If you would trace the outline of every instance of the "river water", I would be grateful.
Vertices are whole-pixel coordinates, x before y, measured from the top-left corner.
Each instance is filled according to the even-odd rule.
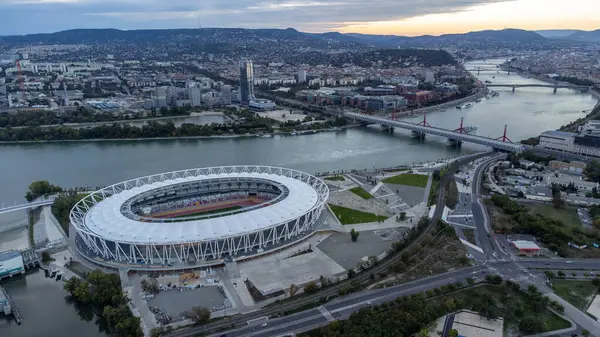
[[[430,136],[424,141],[412,140],[408,132],[397,130],[392,134],[381,131],[375,125],[367,128],[354,128],[335,133],[329,132],[298,136],[277,136],[273,138],[250,138],[107,142],[0,145],[0,204],[23,203],[25,191],[30,182],[43,179],[64,187],[108,185],[124,180],[151,174],[189,168],[241,164],[257,164],[289,167],[313,173],[343,169],[396,166],[451,157],[477,151],[480,147],[466,143],[459,149],[447,147],[445,139]],[[551,88],[518,88],[514,94],[510,88],[497,88],[501,95],[474,104],[472,108],[461,110],[452,108],[427,114],[427,122],[433,126],[457,129],[463,116],[465,125],[477,125],[479,136],[502,137],[504,124],[508,125],[507,136],[514,141],[538,135],[543,131],[555,129],[586,114],[597,103],[591,95],[560,88],[555,95]],[[26,214],[19,212],[0,215],[0,251],[11,248],[23,248],[27,246],[27,232],[24,228],[2,232],[1,228],[23,220]],[[52,303],[44,301],[39,304],[48,310],[43,316],[26,318],[23,324],[29,326],[34,318],[67,327],[80,322],[74,322],[74,313],[64,302]],[[481,71],[478,77],[483,81],[488,80],[495,84],[527,84],[544,82],[495,71]],[[486,60],[467,63],[467,68],[493,68],[504,60]],[[14,288],[37,288],[47,280],[39,280],[30,284],[28,275],[27,282]],[[7,336],[32,336],[21,332],[22,327],[11,327]],[[407,119],[415,122],[422,121],[423,115]],[[4,329],[0,325],[0,335],[5,336]]]

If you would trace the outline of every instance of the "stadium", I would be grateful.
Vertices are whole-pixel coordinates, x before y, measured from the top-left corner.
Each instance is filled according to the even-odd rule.
[[[79,201],[70,212],[70,220],[77,233],[75,241],[78,251],[87,258],[98,264],[109,266],[122,265],[153,267],[169,267],[218,264],[224,261],[256,256],[267,253],[271,250],[290,245],[313,233],[320,223],[329,193],[328,187],[322,180],[304,172],[284,168],[265,166],[224,166],[184,170],[153,175],[130,180],[109,186],[88,195]]]

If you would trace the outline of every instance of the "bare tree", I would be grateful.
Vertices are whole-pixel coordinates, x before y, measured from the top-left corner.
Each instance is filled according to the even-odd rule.
[[[205,324],[209,321],[211,317],[211,313],[209,309],[200,306],[196,306],[187,312],[187,317],[191,319],[197,324]]]

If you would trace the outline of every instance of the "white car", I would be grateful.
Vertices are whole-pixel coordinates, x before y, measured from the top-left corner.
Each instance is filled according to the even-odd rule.
[[[261,324],[261,327],[266,327],[268,325],[267,322],[263,322],[265,323]]]

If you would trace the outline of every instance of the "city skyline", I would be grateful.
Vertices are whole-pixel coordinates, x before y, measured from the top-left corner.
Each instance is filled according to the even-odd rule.
[[[423,1],[409,0],[396,1],[382,0],[371,2],[363,0],[342,0],[301,2],[294,0],[253,1],[247,0],[207,0],[199,3],[188,0],[180,0],[175,4],[161,0],[151,0],[142,4],[137,0],[109,1],[89,0],[0,0],[0,13],[7,14],[0,22],[0,35],[15,35],[37,33],[47,33],[78,28],[157,29],[209,27],[274,28],[285,28],[292,27],[304,32],[318,32],[337,31],[345,33],[389,34],[410,36],[458,33],[489,29],[517,28],[531,30],[562,29],[574,29],[591,30],[598,29],[596,18],[600,15],[600,4],[593,0],[576,0],[566,3],[556,0],[518,0],[510,1],[478,0],[427,0]]]

